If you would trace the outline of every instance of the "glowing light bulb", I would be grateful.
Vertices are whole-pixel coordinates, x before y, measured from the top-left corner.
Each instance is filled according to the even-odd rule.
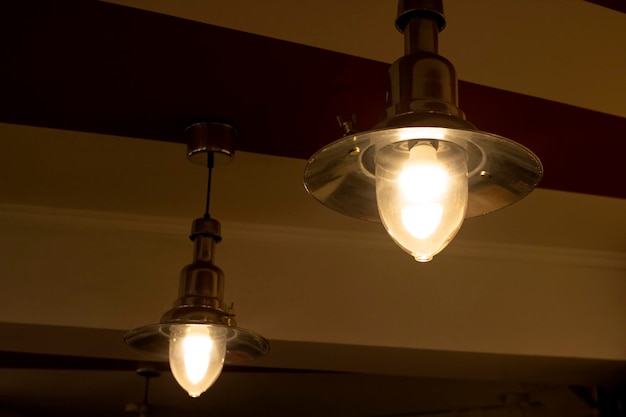
[[[192,397],[198,397],[211,386],[221,373],[226,352],[226,329],[214,326],[188,324],[190,325],[175,325],[171,326],[169,353],[170,368],[176,380],[188,393]]]
[[[394,241],[418,261],[425,262],[429,261],[449,243],[460,228],[465,215],[468,194],[467,175],[467,155],[463,149],[449,142],[437,141],[437,150],[429,140],[397,142],[376,152],[376,191],[379,214],[383,224]]]

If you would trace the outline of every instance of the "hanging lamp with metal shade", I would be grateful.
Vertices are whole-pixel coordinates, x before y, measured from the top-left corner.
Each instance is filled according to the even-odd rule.
[[[224,304],[224,288],[225,280],[223,271],[214,264],[215,245],[221,241],[220,223],[209,216],[209,207],[212,169],[215,163],[226,162],[233,156],[235,131],[231,126],[219,123],[197,123],[187,128],[185,134],[188,145],[188,157],[193,163],[207,167],[209,172],[205,215],[193,221],[190,238],[194,243],[193,262],[182,269],[180,277],[179,296],[175,301],[173,308],[163,314],[159,323],[140,327],[130,331],[124,337],[125,342],[134,348],[155,353],[169,358],[171,371],[178,382],[192,397],[197,397],[212,385],[219,376],[224,363],[230,364],[256,358],[268,352],[270,347],[269,342],[257,333],[237,326],[233,312]]]
[[[391,65],[388,78],[387,108],[382,120],[373,130],[356,133],[352,132],[316,152],[309,160],[304,173],[305,187],[312,196],[332,210],[355,218],[372,221],[381,221],[394,241],[421,263],[429,261],[453,239],[464,219],[489,213],[512,204],[530,193],[542,179],[543,169],[539,158],[525,147],[507,138],[477,130],[466,118],[457,103],[457,79],[453,65],[438,53],[438,35],[446,24],[441,0],[400,0],[398,6],[396,28],[404,34],[405,55]]]

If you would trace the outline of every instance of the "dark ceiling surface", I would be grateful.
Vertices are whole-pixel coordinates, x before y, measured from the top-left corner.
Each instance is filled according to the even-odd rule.
[[[380,62],[136,9],[96,1],[74,0],[25,0],[1,2],[0,7],[0,29],[3,57],[0,73],[0,122],[11,123],[166,141],[181,141],[184,127],[200,118],[232,122],[240,132],[238,149],[250,152],[306,159],[317,150],[342,135],[335,116],[356,117],[358,130],[372,128],[384,110],[387,63]],[[513,139],[533,150],[543,161],[545,172],[542,188],[622,198],[626,198],[621,165],[626,145],[623,139],[626,119],[551,101],[461,81],[459,85],[460,104],[470,121],[483,130]]]
[[[622,0],[586,0],[586,1],[614,10],[619,12],[626,13],[626,1]]]

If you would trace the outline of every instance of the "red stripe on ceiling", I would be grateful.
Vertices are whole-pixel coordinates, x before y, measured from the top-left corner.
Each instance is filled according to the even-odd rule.
[[[0,2],[0,43],[4,55],[0,73],[0,121],[4,122],[168,141],[181,141],[183,128],[194,120],[206,117],[234,122],[240,133],[238,150],[307,159],[316,150],[342,135],[334,116],[357,114],[358,129],[367,129],[374,125],[384,109],[387,64],[343,54],[163,15],[106,3],[80,0],[22,0]],[[626,130],[626,119],[462,81],[459,87],[461,106],[471,121],[481,129],[508,137],[529,147],[541,157],[546,171],[542,187],[561,190],[626,198],[621,167],[625,146],[621,138]]]
[[[101,2],[26,0],[0,3],[2,45],[7,65],[2,66],[0,82],[3,90],[1,120],[8,122],[170,141],[181,140],[184,127],[197,118],[209,117],[234,121],[241,133],[239,149],[254,152],[303,157],[314,151],[317,145],[308,138],[331,138],[340,133],[334,116],[345,109],[359,114],[367,125],[375,121],[384,96],[383,88],[385,64],[227,29]],[[381,84],[363,89],[373,78]]]
[[[619,12],[626,13],[626,0],[585,0],[585,1],[598,5],[614,10]]]
[[[564,104],[466,82],[461,82],[459,86],[460,104],[469,120],[480,129],[512,139],[526,146],[539,156],[545,169],[544,177],[539,187],[550,189],[623,198],[626,198],[626,175],[623,168],[626,145],[624,134],[626,127],[626,119],[619,117]]]

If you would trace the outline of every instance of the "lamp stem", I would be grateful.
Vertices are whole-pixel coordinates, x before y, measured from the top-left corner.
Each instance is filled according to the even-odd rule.
[[[145,375],[144,395],[143,400],[143,405],[148,405],[149,385],[151,375]]]
[[[209,210],[211,190],[212,178],[212,172],[214,165],[214,152],[207,152],[207,166],[208,170],[207,191],[205,209],[204,218],[210,218]]]
[[[417,15],[409,20],[404,28],[405,55],[408,55],[420,52],[425,52],[438,53],[438,40],[439,28],[437,22],[429,16],[421,16]]]

